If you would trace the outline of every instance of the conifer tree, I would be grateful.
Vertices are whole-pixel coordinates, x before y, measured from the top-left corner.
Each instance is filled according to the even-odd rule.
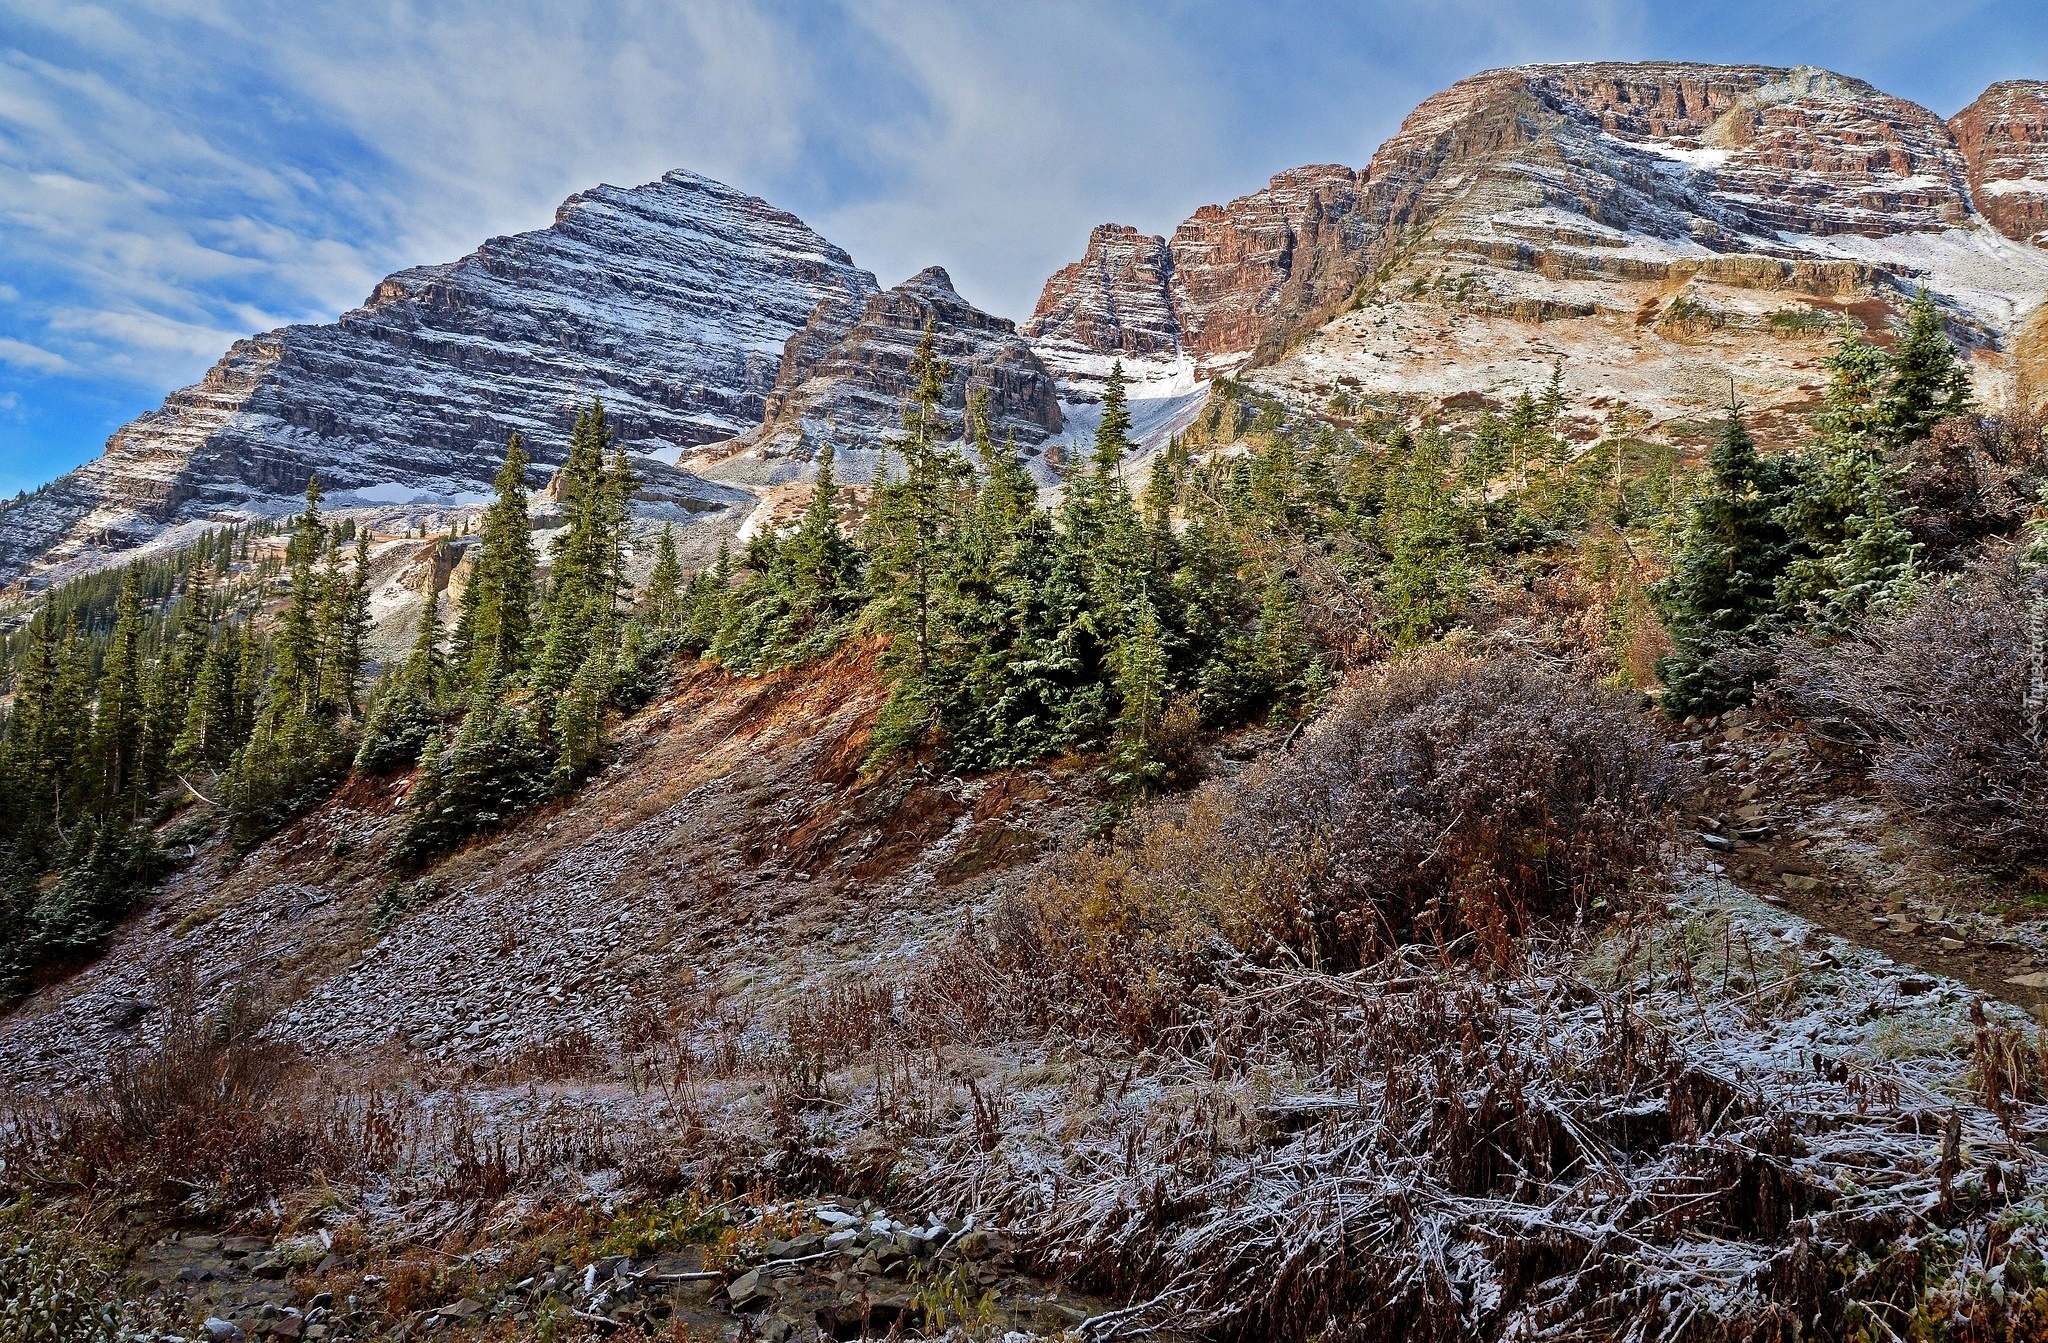
[[[682,572],[673,538],[672,525],[665,523],[658,542],[656,560],[652,568],[646,593],[646,603],[649,617],[657,628],[665,631],[674,629],[680,620],[682,596]]]
[[[1711,711],[1745,700],[1755,677],[1744,656],[1750,644],[1765,632],[1778,613],[1777,587],[1793,552],[1779,512],[1787,501],[1788,474],[1782,462],[1761,457],[1743,419],[1740,405],[1731,399],[1716,443],[1709,456],[1709,483],[1694,505],[1669,575],[1653,592],[1675,648],[1658,669],[1666,687],[1665,704],[1672,712]]]
[[[1566,402],[1562,376],[1562,356],[1554,360],[1550,376],[1537,403],[1537,410],[1544,427],[1554,434],[1557,430],[1562,420]]]
[[[1157,536],[1170,533],[1175,510],[1187,488],[1191,471],[1191,460],[1188,448],[1180,435],[1175,435],[1154,459],[1142,500],[1142,507],[1147,525]]]
[[[331,546],[326,596],[331,608],[322,662],[322,699],[335,711],[360,717],[360,683],[366,655],[365,651],[372,624],[369,596],[369,535],[366,531],[356,534],[352,567],[344,575],[338,560],[339,546]]]
[[[1167,659],[1159,617],[1148,596],[1140,595],[1129,628],[1112,650],[1110,659],[1119,709],[1116,724],[1117,739],[1111,766],[1111,782],[1122,790],[1140,793],[1151,791],[1165,770],[1157,756],[1156,741],[1167,707]]]
[[[1432,430],[1414,439],[1401,429],[1389,443],[1389,457],[1398,464],[1389,470],[1384,509],[1379,520],[1380,542],[1389,559],[1381,582],[1382,630],[1401,649],[1418,645],[1439,633],[1463,608],[1469,589],[1468,547],[1461,516],[1445,479],[1449,464],[1447,444]],[[1521,406],[1534,405],[1525,392]]]
[[[1127,402],[1127,382],[1120,357],[1113,362],[1105,385],[1102,416],[1094,434],[1092,455],[1093,469],[1100,480],[1118,473],[1122,463],[1135,448],[1130,436],[1132,421]]]
[[[533,678],[536,690],[552,695],[566,688],[584,661],[598,651],[608,660],[617,647],[617,597],[622,588],[626,522],[633,480],[622,453],[610,453],[611,433],[601,399],[576,417],[569,457],[562,470],[562,505],[566,526],[553,545],[553,564],[545,605],[547,620],[543,650]]]
[[[440,646],[439,594],[430,592],[421,609],[412,646],[405,662],[381,684],[371,706],[354,766],[364,774],[383,774],[402,768],[418,760],[428,739],[440,729],[442,718],[441,703],[445,672]]]
[[[470,581],[462,595],[455,639],[462,675],[472,691],[521,674],[528,665],[533,637],[536,562],[530,530],[526,476],[530,461],[521,436],[515,432],[509,438],[504,462],[494,479],[494,498],[483,517]]]
[[[242,642],[235,625],[224,623],[209,641],[193,683],[180,734],[172,753],[173,763],[180,769],[225,768],[244,730],[244,720],[238,708],[237,678],[241,670]]]
[[[144,674],[141,598],[134,565],[123,571],[117,618],[97,686],[98,696],[94,724],[94,755],[104,801],[110,806],[138,783],[137,755],[142,742],[144,719]]]
[[[1924,286],[1909,306],[1905,328],[1889,360],[1889,381],[1880,408],[1880,418],[1889,447],[1902,448],[1927,438],[1939,421],[1966,413],[1972,405],[1971,381],[1967,368],[1943,329],[1939,311]]]
[[[1816,427],[1824,441],[1841,446],[1860,446],[1882,430],[1890,361],[1884,351],[1862,340],[1853,327],[1846,327],[1835,350],[1821,362],[1829,375],[1821,412],[1816,418]]]
[[[959,487],[966,474],[963,463],[943,442],[942,404],[951,366],[936,353],[935,323],[928,319],[909,369],[915,383],[904,417],[905,436],[895,445],[904,460],[902,477],[876,481],[867,532],[867,548],[878,624],[903,643],[893,656],[921,686],[931,662],[933,609],[946,559],[944,547],[953,520]]]
[[[327,534],[317,509],[323,495],[316,476],[310,476],[307,484],[305,509],[295,520],[287,552],[291,570],[289,598],[272,645],[273,666],[268,683],[264,712],[265,724],[275,729],[287,715],[306,719],[314,714],[319,691],[320,612],[323,606],[323,591],[316,568]]]

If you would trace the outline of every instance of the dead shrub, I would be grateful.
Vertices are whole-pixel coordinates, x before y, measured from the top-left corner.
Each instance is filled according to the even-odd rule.
[[[1177,805],[1147,812],[1116,842],[1072,852],[997,921],[985,956],[1038,987],[1039,1011],[1086,1032],[1110,1027],[1139,1039],[1185,1017],[1188,1003],[1240,962],[1344,970],[1416,941],[1501,966],[1518,959],[1523,938],[1617,905],[1657,862],[1679,787],[1675,760],[1647,722],[1621,698],[1530,659],[1473,660],[1441,653],[1407,660],[1344,696],[1295,751],[1241,779],[1211,784]],[[963,947],[953,957],[956,978],[974,978],[973,953]],[[1057,993],[1044,985],[1051,973],[1065,980]]]
[[[1656,862],[1678,792],[1676,760],[1646,720],[1623,698],[1523,658],[1479,661],[1438,654],[1399,664],[1343,704],[1314,738],[1253,784],[1225,830],[1232,847],[1281,855],[1286,882],[1262,891],[1274,941],[1332,968],[1350,968],[1408,941],[1461,944],[1495,964],[1517,959],[1517,941],[1535,930],[1615,905]]]
[[[2047,425],[2038,411],[2019,411],[2005,415],[1956,417],[1938,424],[1931,435],[1909,447],[1904,457],[1901,492],[1908,507],[1904,523],[1923,548],[1923,562],[1935,568],[1950,569],[1988,538],[2016,534],[2039,496]]]
[[[1874,615],[1836,644],[1789,641],[1781,651],[1781,671],[1762,703],[1801,720],[1810,734],[1847,751],[1881,789],[1889,803],[1937,842],[1993,865],[2016,868],[2048,862],[2048,760],[2028,726],[2028,586],[2013,564],[1983,565],[1963,579],[1936,584],[1908,609]]]
[[[895,986],[871,980],[845,980],[827,987],[821,994],[806,996],[790,1013],[784,1025],[784,1035],[793,1053],[835,1068],[876,1048],[883,1041],[902,1034],[904,1027],[898,1014]]]
[[[354,1167],[364,1155],[363,1126],[316,1091],[295,1048],[261,1038],[262,1011],[249,998],[236,992],[214,1013],[168,1008],[169,1024],[158,1048],[119,1057],[102,1085],[53,1099],[11,1105],[0,1128],[6,1136],[2,1169],[21,1187],[139,1190],[222,1209],[242,1207],[318,1172]]]

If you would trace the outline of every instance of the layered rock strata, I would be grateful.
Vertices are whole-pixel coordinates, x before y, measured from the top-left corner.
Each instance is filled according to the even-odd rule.
[[[930,267],[895,288],[870,296],[856,311],[822,304],[805,328],[790,337],[781,364],[782,376],[767,398],[766,419],[757,429],[684,460],[718,479],[770,485],[809,476],[818,448],[828,440],[834,445],[839,478],[851,484],[870,481],[890,442],[903,435],[904,412],[916,385],[911,366],[928,323],[933,331],[935,352],[949,367],[942,413],[949,439],[963,434],[966,397],[970,386],[988,390],[991,433],[1028,451],[1062,430],[1063,422],[1054,377],[1011,321],[981,311],[958,294],[944,268]]]
[[[394,504],[416,498],[458,503],[485,490],[510,431],[521,431],[541,465],[559,459],[576,408],[601,393],[622,442],[636,451],[664,453],[741,433],[761,420],[791,337],[827,304],[855,308],[878,289],[872,276],[792,215],[707,178],[678,171],[637,189],[602,186],[567,199],[548,228],[490,241],[457,262],[403,270],[380,283],[364,305],[330,324],[292,326],[236,343],[205,378],[113,435],[102,457],[0,512],[0,580],[92,562],[98,553],[144,544],[181,521],[283,510],[317,469],[335,505]]]
[[[2048,82],[2015,80],[1996,83],[1948,123],[1969,166],[1969,178],[1977,209],[2008,237],[2048,247]]]

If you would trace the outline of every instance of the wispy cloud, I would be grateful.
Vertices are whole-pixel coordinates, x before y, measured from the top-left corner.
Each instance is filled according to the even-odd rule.
[[[73,365],[61,355],[26,342],[9,338],[0,338],[0,362],[38,373],[64,373],[76,371]]]

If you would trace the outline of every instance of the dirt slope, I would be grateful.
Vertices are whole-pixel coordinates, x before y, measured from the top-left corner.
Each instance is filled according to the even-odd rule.
[[[1085,826],[1092,807],[1084,771],[1059,763],[982,779],[946,778],[909,769],[869,780],[858,776],[869,728],[883,697],[869,650],[854,650],[809,673],[748,681],[689,665],[665,695],[620,729],[616,761],[579,793],[397,888],[381,857],[396,836],[405,781],[352,785],[236,866],[219,840],[202,845],[100,962],[23,1003],[0,1026],[0,1075],[58,1087],[95,1075],[104,1052],[150,1040],[167,993],[193,993],[203,1006],[238,983],[257,986],[283,1010],[276,1027],[333,1062],[368,1061],[393,1051],[480,1066],[565,1042],[605,1044],[629,1029],[636,1010],[667,1012],[684,997],[745,995],[763,1010],[814,985],[912,958],[1024,863]]]

